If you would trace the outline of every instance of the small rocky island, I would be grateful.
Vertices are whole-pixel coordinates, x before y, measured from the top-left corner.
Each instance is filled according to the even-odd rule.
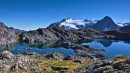
[[[89,40],[94,39],[101,39],[99,38],[106,39],[113,39],[130,40],[130,36],[129,29],[130,27],[120,27],[116,25],[110,17],[106,16],[101,20],[91,26],[85,27],[83,28],[85,29],[70,30],[69,28],[69,31],[64,28],[66,27],[58,27],[60,24],[66,21],[65,19],[60,22],[54,23],[49,26],[50,27],[44,28],[40,28],[36,30],[25,31],[15,30],[13,27],[13,30],[5,25],[4,23],[0,22],[0,31],[1,29],[0,36],[0,44],[5,44],[7,48],[8,47],[12,47],[8,44],[15,42],[22,42],[34,44],[41,44],[51,43],[54,41],[60,41],[61,43],[55,46],[60,46],[65,48],[68,49],[73,49],[76,54],[75,56],[70,55],[66,56],[60,53],[56,52],[45,52],[41,54],[39,54],[35,52],[29,52],[25,51],[24,53],[20,54],[21,53],[15,54],[12,53],[8,50],[3,50],[0,54],[0,73],[130,73],[130,57],[126,57],[122,55],[119,55],[112,60],[108,60],[106,55],[105,55],[100,52],[104,52],[107,50],[101,49],[96,49],[88,45],[84,45],[76,43],[78,40],[82,43]],[[103,28],[96,27],[101,25],[105,25],[101,27]],[[105,27],[107,26],[113,26],[113,28],[109,29],[111,27]],[[103,31],[107,29],[108,31]]]

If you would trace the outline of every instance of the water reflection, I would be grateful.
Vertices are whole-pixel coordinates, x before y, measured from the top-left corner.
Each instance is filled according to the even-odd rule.
[[[36,44],[38,43],[32,44],[28,43],[20,42],[20,44],[25,45],[32,47],[36,47],[41,49],[52,48],[58,48],[60,44],[60,42],[58,41],[51,41],[53,42],[49,42],[44,44]]]
[[[98,49],[102,48],[100,49],[106,49],[106,52],[102,53],[108,56],[108,58],[112,58],[112,60],[115,56],[120,55],[130,56],[130,51],[129,53],[130,49],[130,41],[114,40],[102,39],[95,39],[91,42],[84,43],[82,44],[86,44]]]
[[[0,45],[0,54],[4,51],[6,50],[11,51],[13,50],[16,44],[17,43],[12,43],[8,45],[8,46],[4,44]]]
[[[12,49],[8,50],[10,51],[14,54],[22,53],[21,54],[24,52],[36,52],[40,54],[44,53],[45,52],[57,52],[63,54],[65,56],[72,55],[76,55],[76,54],[73,49],[69,49],[63,48],[59,46],[61,43],[62,42],[57,41],[53,41],[55,42],[52,42],[44,44],[34,44],[22,43],[20,42],[13,45],[14,46],[10,46],[8,47]],[[27,48],[32,48],[29,50],[25,48]]]
[[[102,44],[104,47],[108,47],[112,45],[113,41],[104,39],[100,40],[97,41]]]

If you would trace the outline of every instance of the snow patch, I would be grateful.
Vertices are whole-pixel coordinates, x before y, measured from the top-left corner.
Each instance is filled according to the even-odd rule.
[[[123,27],[125,26],[121,23],[116,23],[118,26]]]
[[[69,30],[74,29],[81,29],[85,28],[86,25],[91,25],[96,23],[98,21],[94,20],[93,21],[91,20],[87,20],[89,19],[83,20],[77,20],[70,18],[66,19],[65,20],[61,22],[59,26],[62,27],[64,27],[66,29],[71,29]]]

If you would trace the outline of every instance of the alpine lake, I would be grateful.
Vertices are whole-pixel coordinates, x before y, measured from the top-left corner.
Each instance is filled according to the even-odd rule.
[[[45,44],[37,45],[39,44],[30,44],[18,42],[19,43],[14,43],[9,45],[9,47],[8,47],[5,45],[0,45],[0,53],[5,50],[8,50],[14,54],[22,53],[21,54],[24,52],[35,52],[41,54],[45,52],[57,52],[63,54],[64,56],[73,55],[73,56],[76,55],[76,54],[73,49],[70,48],[70,49],[63,48],[59,46],[56,45],[60,43],[61,42],[53,42]],[[84,43],[81,44],[84,45],[88,45],[96,49],[105,49],[106,51],[107,52],[103,52],[101,53],[105,55],[108,56],[108,59],[114,59],[115,56],[119,55],[130,56],[130,41],[117,40],[101,39],[92,39],[94,40],[84,42]],[[32,49],[27,49],[30,48]]]

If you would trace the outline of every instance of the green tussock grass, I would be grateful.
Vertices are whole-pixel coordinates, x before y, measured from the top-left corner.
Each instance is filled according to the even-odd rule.
[[[54,70],[54,72],[49,71],[51,72],[44,72],[46,73],[64,73],[62,72],[67,73],[75,73],[73,71],[77,68],[82,66],[86,64],[87,62],[82,63],[84,64],[79,64],[75,63],[70,60],[64,60],[60,61],[47,61],[39,63],[38,64],[43,68],[48,67],[52,67]],[[56,71],[57,72],[55,72],[55,71]]]

